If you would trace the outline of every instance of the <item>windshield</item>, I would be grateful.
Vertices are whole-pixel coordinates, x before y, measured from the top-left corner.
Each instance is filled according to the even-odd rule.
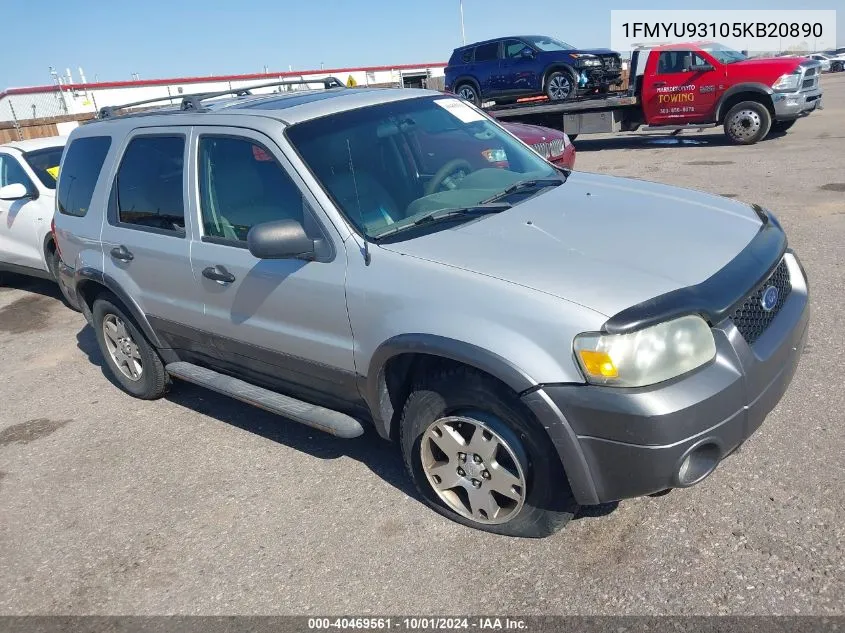
[[[554,38],[537,36],[531,36],[523,38],[541,51],[560,51],[575,50],[575,47]]]
[[[293,125],[285,131],[290,141],[321,185],[349,221],[369,238],[398,233],[397,228],[419,226],[413,221],[437,211],[474,207],[493,198],[513,205],[532,195],[543,195],[545,179],[563,180],[565,175],[471,106],[454,97],[427,97],[406,100],[351,110]],[[537,181],[537,185],[519,187],[499,199],[509,187],[527,180]]]
[[[720,44],[712,43],[714,44],[706,44],[701,46],[701,49],[707,52],[715,58],[718,62],[725,64],[729,64],[748,59],[748,57],[742,53]]]
[[[24,153],[24,158],[44,186],[50,189],[55,189],[58,175],[59,166],[63,150],[63,146],[54,147],[37,150]]]

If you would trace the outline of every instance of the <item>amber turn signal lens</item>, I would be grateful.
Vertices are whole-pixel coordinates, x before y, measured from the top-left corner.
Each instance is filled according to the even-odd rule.
[[[609,355],[604,351],[579,350],[579,354],[584,368],[587,372],[594,376],[608,378],[613,378],[618,376],[618,371]]]

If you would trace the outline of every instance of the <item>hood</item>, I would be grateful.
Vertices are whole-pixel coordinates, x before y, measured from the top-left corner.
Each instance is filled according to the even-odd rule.
[[[610,49],[602,48],[597,48],[595,49],[579,49],[568,51],[566,51],[572,54],[590,54],[599,56],[610,55],[621,56],[618,52]]]
[[[749,79],[771,85],[783,74],[790,74],[803,63],[809,61],[804,58],[752,58],[726,65],[728,74],[741,74]],[[812,60],[812,64],[819,63]]]
[[[511,133],[530,145],[537,143],[565,137],[565,133],[553,129],[527,124],[500,121],[499,124]]]
[[[700,283],[725,266],[754,238],[762,223],[751,206],[719,196],[647,182],[574,172],[563,185],[542,193],[506,211],[401,242],[381,244],[384,249],[484,275],[547,293],[592,309],[609,317],[624,309],[670,291]]]

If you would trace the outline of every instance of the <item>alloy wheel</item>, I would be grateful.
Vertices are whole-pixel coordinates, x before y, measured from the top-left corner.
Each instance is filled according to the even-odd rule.
[[[437,496],[453,511],[478,523],[491,524],[504,523],[516,516],[523,506],[527,489],[525,475],[513,447],[499,434],[479,421],[464,416],[449,416],[434,421],[423,434],[420,446],[422,468],[428,481]]]
[[[572,83],[571,78],[566,75],[559,75],[552,78],[549,84],[549,96],[554,100],[565,100],[570,94],[572,90]]]
[[[106,348],[113,362],[123,375],[134,381],[140,380],[143,370],[139,349],[121,318],[114,314],[107,314],[103,319],[102,326]]]

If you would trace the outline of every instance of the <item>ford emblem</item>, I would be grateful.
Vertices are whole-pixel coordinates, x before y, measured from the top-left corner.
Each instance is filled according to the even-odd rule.
[[[767,286],[762,293],[760,302],[764,311],[769,312],[773,310],[778,303],[779,295],[778,289],[774,286]]]

